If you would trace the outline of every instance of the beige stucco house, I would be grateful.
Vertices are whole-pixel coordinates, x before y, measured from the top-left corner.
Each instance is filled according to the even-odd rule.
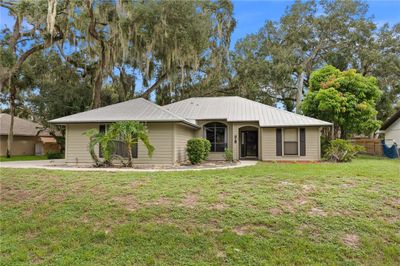
[[[43,126],[35,122],[24,119],[18,117],[14,117],[13,138],[13,142],[11,148],[12,155],[42,155],[48,152],[58,152],[60,148],[55,139],[48,130],[42,130]],[[8,136],[11,122],[11,115],[4,113],[0,113],[0,156],[6,156]]]
[[[83,133],[87,130],[93,128],[103,131],[107,129],[107,124],[118,121],[129,120],[144,122],[148,127],[150,140],[155,149],[153,157],[149,159],[146,148],[140,142],[135,149],[134,160],[135,164],[173,164],[187,161],[186,144],[189,139],[196,137],[203,137],[209,139],[212,145],[209,160],[223,160],[224,148],[231,149],[236,160],[251,159],[267,161],[281,160],[300,161],[315,161],[320,159],[320,133],[322,127],[331,126],[331,123],[282,110],[243,98],[235,96],[231,97],[207,97],[191,98],[164,106],[160,106],[141,98],[128,101],[49,121],[56,124],[66,125],[66,159],[68,163],[78,164],[83,163],[91,163],[91,158],[87,149],[89,140]]]

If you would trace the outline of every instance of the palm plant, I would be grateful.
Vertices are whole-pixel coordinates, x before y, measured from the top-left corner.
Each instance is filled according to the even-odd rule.
[[[109,129],[111,136],[118,136],[120,141],[121,141],[126,145],[128,154],[128,161],[127,166],[132,168],[132,146],[138,143],[139,139],[144,144],[147,149],[149,158],[153,153],[155,148],[151,145],[149,140],[147,127],[142,123],[134,121],[120,121],[122,122],[117,122],[111,125]]]
[[[89,137],[89,144],[88,146],[89,152],[96,166],[108,165],[112,165],[112,156],[114,148],[113,141],[115,138],[112,133],[108,131],[107,133],[101,133],[96,129],[90,129],[86,131],[83,134]],[[101,162],[95,151],[95,149],[96,145],[100,145],[100,148],[103,155],[104,160]]]
[[[95,148],[98,143],[99,145],[100,140],[100,136],[101,134],[98,130],[94,129],[89,129],[82,134],[88,137],[89,137],[89,142],[88,147],[90,155],[96,166],[100,166],[101,164],[101,163],[95,151]]]

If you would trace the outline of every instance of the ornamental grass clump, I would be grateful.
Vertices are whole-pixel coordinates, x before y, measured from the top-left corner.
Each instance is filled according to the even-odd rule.
[[[326,154],[327,158],[330,160],[337,162],[348,162],[352,160],[356,155],[358,153],[365,150],[365,148],[361,146],[357,145],[354,145],[345,140],[341,139],[336,139],[331,141],[327,149]]]

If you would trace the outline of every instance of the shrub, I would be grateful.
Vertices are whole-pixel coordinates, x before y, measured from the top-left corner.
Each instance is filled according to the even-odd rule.
[[[232,162],[233,160],[233,151],[230,149],[225,148],[224,153],[224,157],[226,161]]]
[[[48,160],[49,159],[63,159],[64,157],[64,155],[62,153],[58,152],[48,152],[46,155]]]
[[[364,147],[357,145],[353,145],[347,141],[342,139],[337,139],[331,141],[326,154],[328,158],[328,159],[332,160],[336,162],[348,162],[352,160],[357,153],[364,150]]]
[[[203,142],[202,138],[194,138],[187,141],[187,152],[189,159],[189,160],[192,164],[196,164],[200,163],[203,159],[206,152],[205,149],[204,140]]]
[[[321,155],[322,157],[326,157],[327,151],[330,145],[330,142],[328,137],[323,135],[320,137],[321,149]]]
[[[211,145],[210,141],[204,138],[200,138],[203,142],[204,149],[204,153],[202,159],[203,160],[207,160],[209,155],[209,153],[211,149]]]

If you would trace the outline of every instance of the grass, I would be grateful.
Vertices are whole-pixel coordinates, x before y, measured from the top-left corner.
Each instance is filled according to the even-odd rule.
[[[280,265],[339,264],[400,265],[400,166],[399,161],[363,157],[351,163],[341,164],[289,164],[261,163],[253,167],[224,170],[188,172],[133,173],[123,172],[113,173],[56,171],[32,169],[1,169],[1,229],[0,248],[2,265],[52,264],[57,265],[105,264],[112,265],[128,264],[151,265],[228,265],[271,264]]]
[[[41,160],[47,160],[47,156],[45,155],[20,155],[18,156],[13,156],[9,158],[8,158],[5,156],[0,156],[0,162],[18,161],[24,161]]]

